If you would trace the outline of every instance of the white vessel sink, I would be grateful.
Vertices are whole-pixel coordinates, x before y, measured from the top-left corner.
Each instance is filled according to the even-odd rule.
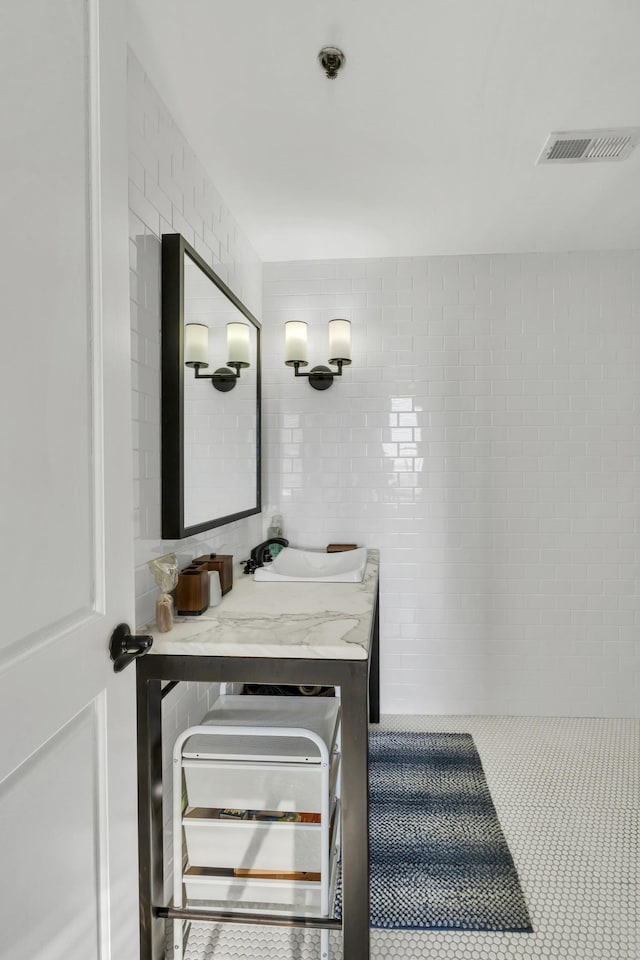
[[[352,583],[362,582],[367,560],[367,549],[363,548],[331,554],[318,551],[283,548],[273,561],[255,570],[254,577],[255,581],[282,582],[286,581],[329,582]]]

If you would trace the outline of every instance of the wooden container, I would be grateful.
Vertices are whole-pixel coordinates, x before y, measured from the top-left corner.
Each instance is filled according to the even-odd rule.
[[[200,615],[208,609],[210,599],[209,582],[209,573],[207,567],[203,564],[198,565],[194,563],[179,573],[178,582],[175,592],[175,605],[177,615]]]
[[[212,553],[195,559],[192,563],[206,565],[207,571],[218,571],[220,578],[221,591],[222,595],[226,594],[233,587],[233,555],[224,555]]]

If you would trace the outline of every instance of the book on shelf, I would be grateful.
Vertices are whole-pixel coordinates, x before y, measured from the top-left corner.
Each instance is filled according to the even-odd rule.
[[[235,876],[240,877],[258,879],[281,880],[292,880],[312,882],[320,882],[321,874],[317,872],[270,870],[250,868],[235,868],[233,872]]]
[[[298,822],[300,815],[296,812],[272,810],[251,810],[249,813],[249,820],[268,822]]]
[[[205,816],[228,820],[249,820],[262,822],[321,823],[321,814],[313,812],[300,812],[273,810],[253,810],[230,808],[220,808],[210,811],[200,808],[193,808],[186,815],[192,817]]]
[[[269,822],[320,823],[321,817],[319,813],[299,812],[271,810],[248,810],[250,820]]]

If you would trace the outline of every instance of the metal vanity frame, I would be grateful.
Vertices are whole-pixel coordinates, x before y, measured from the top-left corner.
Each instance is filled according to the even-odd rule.
[[[378,594],[376,590],[367,659],[331,659],[170,655],[146,655],[136,661],[137,709],[140,952],[141,960],[165,960],[165,920],[172,919],[342,929],[344,957],[348,960],[369,960],[368,749],[368,722],[379,723],[379,629]],[[162,683],[182,681],[337,686],[341,691],[342,740],[342,921],[330,918],[179,908],[164,905],[163,842]]]

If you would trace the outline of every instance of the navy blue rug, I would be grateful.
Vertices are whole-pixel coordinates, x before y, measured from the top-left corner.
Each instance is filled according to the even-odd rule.
[[[496,814],[473,738],[467,734],[396,732],[371,729],[369,734],[370,846],[370,879],[371,927],[380,929],[532,932],[532,928],[514,864]],[[338,883],[335,916],[341,916],[340,887]]]

